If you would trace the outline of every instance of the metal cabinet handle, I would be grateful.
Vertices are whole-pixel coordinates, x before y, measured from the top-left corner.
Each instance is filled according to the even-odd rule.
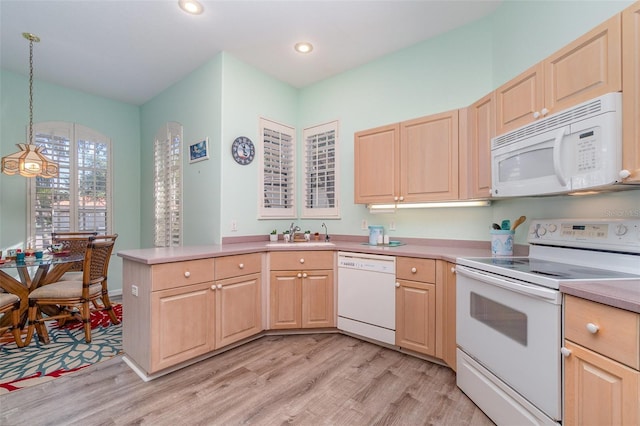
[[[451,272],[455,274],[456,272],[455,267],[451,267]]]
[[[411,273],[415,274],[417,272],[417,268],[413,267],[411,269]]]
[[[184,274],[185,277],[188,278],[189,278],[191,274],[190,273],[189,271],[185,271]]]
[[[216,285],[214,284],[215,285],[211,285],[211,290],[214,291],[216,290]]]
[[[565,357],[569,357],[570,356],[572,352],[568,348],[564,347],[563,346],[560,350],[562,355]]]
[[[298,278],[301,278],[302,276],[301,272],[300,274],[299,272],[297,275]]]
[[[395,285],[396,288],[399,288],[400,287],[400,283],[398,282],[396,282]]]
[[[239,266],[239,269],[244,269],[244,265],[245,264],[241,263],[237,266]]]
[[[300,258],[299,262],[302,264],[305,262],[304,258]]]
[[[593,323],[587,323],[586,326],[586,328],[590,333],[595,334],[599,331],[599,326]]]
[[[307,276],[307,273],[303,273],[302,276],[303,278],[307,278],[308,274]]]
[[[219,283],[217,286],[217,289],[221,289],[222,287],[221,283],[220,285]]]

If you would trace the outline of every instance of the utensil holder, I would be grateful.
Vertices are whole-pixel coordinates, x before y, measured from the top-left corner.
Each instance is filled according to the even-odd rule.
[[[514,237],[515,231],[507,230],[490,230],[491,238],[491,248],[492,256],[512,256],[513,254]]]

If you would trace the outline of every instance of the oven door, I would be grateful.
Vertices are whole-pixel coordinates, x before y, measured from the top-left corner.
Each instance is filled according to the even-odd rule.
[[[561,418],[561,294],[554,290],[457,265],[457,344],[459,348],[507,385],[552,419],[558,422]]]

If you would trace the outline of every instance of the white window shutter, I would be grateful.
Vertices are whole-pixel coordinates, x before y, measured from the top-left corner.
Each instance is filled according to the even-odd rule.
[[[302,211],[302,218],[339,218],[339,192],[337,151],[338,141],[338,122],[334,121],[329,123],[309,128],[303,130],[304,150],[304,197]]]
[[[154,246],[161,247],[181,246],[182,242],[182,127],[179,123],[169,122],[158,131],[154,143],[154,211],[155,215],[154,232]]]
[[[260,132],[261,142],[258,147],[261,157],[260,185],[261,191],[259,214],[261,218],[290,218],[296,216],[295,177],[295,129],[287,126],[264,119],[260,119]]]
[[[29,200],[28,207],[30,219],[28,226],[29,244],[42,247],[50,244],[51,232],[61,232],[96,231],[100,233],[111,233],[112,224],[111,157],[111,142],[109,138],[89,128],[74,123],[58,122],[44,122],[33,125],[36,144],[43,147],[43,153],[59,165],[59,176],[52,178],[37,177],[29,182]]]

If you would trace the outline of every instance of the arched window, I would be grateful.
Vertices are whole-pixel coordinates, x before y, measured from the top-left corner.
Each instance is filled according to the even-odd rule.
[[[112,223],[112,197],[111,184],[112,166],[110,138],[94,130],[75,123],[61,122],[34,123],[34,134],[36,144],[43,147],[44,154],[59,165],[59,177],[49,178],[37,177],[29,181],[29,194],[28,211],[31,219],[28,223],[29,243],[33,246],[47,246],[50,242],[51,232],[63,232],[96,231],[100,233],[111,233]]]

